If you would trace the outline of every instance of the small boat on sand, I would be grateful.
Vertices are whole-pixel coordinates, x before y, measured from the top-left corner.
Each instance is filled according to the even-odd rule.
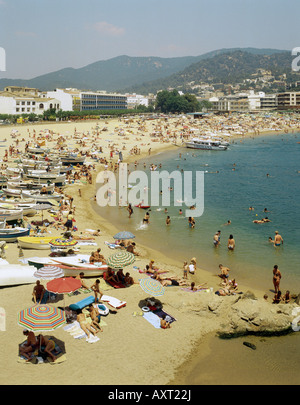
[[[13,242],[17,241],[18,237],[24,236],[28,236],[30,232],[30,229],[26,228],[17,227],[13,228],[10,228],[0,229],[0,241]]]
[[[50,246],[49,242],[53,239],[53,236],[49,237],[29,236],[25,236],[21,237],[18,237],[18,243],[21,248],[30,249],[45,250],[49,250],[51,246]]]

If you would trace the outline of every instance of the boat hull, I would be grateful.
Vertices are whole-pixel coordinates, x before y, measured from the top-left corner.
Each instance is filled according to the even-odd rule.
[[[14,229],[2,229],[4,230],[0,230],[0,241],[13,242],[17,241],[18,239],[18,237],[24,236],[28,236],[30,232],[30,230],[28,229],[21,230],[13,232],[9,232],[12,231],[14,231]]]
[[[49,242],[53,239],[53,235],[52,237],[34,237],[27,236],[23,237],[18,237],[18,241],[19,245],[20,246],[25,249],[45,250],[50,250],[51,245],[50,247]]]

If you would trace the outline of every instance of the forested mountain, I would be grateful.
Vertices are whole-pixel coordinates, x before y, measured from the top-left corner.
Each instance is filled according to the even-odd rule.
[[[42,90],[52,90],[56,88],[65,88],[70,87],[89,90],[104,90],[108,91],[127,90],[144,93],[172,85],[180,86],[191,80],[205,79],[230,80],[239,72],[239,77],[244,74],[250,74],[255,68],[256,63],[266,67],[268,63],[279,63],[283,62],[286,67],[285,55],[289,52],[283,52],[279,50],[248,48],[243,49],[235,48],[233,49],[222,49],[203,54],[204,55],[171,58],[149,57],[132,57],[124,55],[107,60],[99,61],[77,69],[67,68],[26,80],[22,79],[0,79],[0,89],[10,85],[33,87]]]
[[[285,73],[287,81],[300,80],[299,73],[293,72],[291,66],[293,57],[289,51],[276,52],[271,54],[252,53],[241,50],[234,50],[223,53],[215,54],[215,56],[200,61],[192,64],[182,71],[172,75],[167,78],[145,82],[138,86],[133,86],[125,89],[126,91],[146,94],[150,92],[155,94],[158,90],[172,88],[184,91],[190,91],[196,85],[200,83],[215,84],[221,83],[224,85],[241,83],[246,79],[251,80],[260,75],[270,76],[274,76],[274,81],[280,80]]]

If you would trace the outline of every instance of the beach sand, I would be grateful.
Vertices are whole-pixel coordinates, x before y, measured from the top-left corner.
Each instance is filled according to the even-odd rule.
[[[75,339],[62,327],[45,335],[51,335],[64,342],[67,360],[59,364],[26,364],[18,362],[18,346],[24,339],[22,328],[17,322],[17,314],[23,309],[33,305],[32,296],[33,284],[0,288],[0,306],[6,310],[6,331],[0,331],[0,344],[2,348],[0,376],[1,383],[7,385],[29,385],[33,384],[46,385],[76,385],[80,384],[115,385],[163,385],[173,382],[181,384],[181,379],[176,380],[177,372],[193,352],[205,336],[214,336],[215,327],[213,319],[203,322],[196,312],[181,311],[183,306],[198,307],[202,294],[213,294],[209,293],[190,294],[177,287],[166,288],[165,294],[159,298],[163,305],[163,309],[176,319],[169,330],[157,329],[141,316],[141,303],[147,296],[138,284],[123,289],[108,289],[102,292],[127,302],[126,306],[103,318],[106,324],[98,335],[101,341],[89,345],[84,339]],[[95,178],[98,170],[103,169],[103,165],[97,164],[93,176],[93,185],[75,183],[66,187],[64,193],[73,196],[76,208],[75,217],[79,232],[89,229],[101,229],[100,236],[95,237],[95,241],[105,258],[114,253],[104,242],[112,240],[112,236],[119,231],[104,219],[96,215],[93,209],[95,190]],[[103,155],[109,158],[109,149],[105,141],[107,139],[120,146],[125,145],[124,162],[131,162],[148,155],[151,146],[151,155],[176,146],[169,142],[152,142],[151,130],[144,131],[144,136],[135,136],[135,129],[130,129],[131,133],[126,138],[113,130],[125,124],[116,119],[107,121],[99,120],[99,127],[108,127],[107,131],[101,132],[99,141],[103,146]],[[132,265],[126,268],[136,282],[145,276],[132,267],[137,266],[142,270],[152,258],[159,268],[167,269],[173,274],[182,276],[182,264],[168,258],[150,247],[141,246],[136,239],[137,249],[141,254]],[[67,137],[68,145],[73,146],[72,136],[75,127],[80,133],[87,133],[97,123],[89,121],[72,123],[51,123],[19,126],[15,127],[21,135],[18,139],[32,140],[31,134],[34,128],[37,134],[48,129]],[[195,276],[189,276],[189,281],[204,282],[215,291],[219,286],[219,278],[198,267]],[[9,262],[19,264],[17,243],[8,243],[5,256]],[[9,144],[13,142],[9,135],[13,127],[0,127],[0,140],[7,138]],[[44,251],[23,249],[25,258],[36,256],[47,256]],[[65,295],[65,306],[85,298],[85,294],[74,296]],[[129,150],[136,145],[141,149],[141,155],[129,155]],[[81,247],[81,252],[88,254],[97,248],[93,246]],[[264,292],[251,289],[258,298],[262,297]],[[90,286],[97,278],[87,278],[86,283]],[[4,156],[5,147],[0,149],[0,158]],[[240,290],[245,291],[250,287],[240,285]],[[19,144],[20,151],[24,151],[24,142]],[[51,228],[51,236],[59,233]],[[52,305],[64,305],[62,300]],[[51,218],[44,212],[44,218]],[[81,198],[77,188],[81,189]],[[42,218],[38,213],[37,218]]]

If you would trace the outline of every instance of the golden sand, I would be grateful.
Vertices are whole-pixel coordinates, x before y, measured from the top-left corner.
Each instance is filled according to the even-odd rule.
[[[0,288],[0,306],[6,310],[6,331],[0,331],[1,359],[0,379],[2,384],[23,385],[38,384],[43,385],[60,384],[98,384],[103,385],[128,384],[141,385],[166,384],[174,378],[175,372],[188,357],[201,338],[214,330],[213,320],[203,323],[195,313],[182,313],[179,305],[192,304],[196,306],[200,295],[188,293],[177,288],[169,288],[161,298],[164,310],[177,319],[169,330],[155,328],[139,315],[141,309],[138,304],[147,297],[138,284],[123,289],[110,289],[103,292],[126,302],[126,306],[118,310],[116,314],[110,314],[104,319],[106,324],[98,335],[101,340],[91,345],[83,339],[75,339],[61,328],[49,333],[65,343],[66,361],[58,364],[26,364],[18,362],[18,346],[24,339],[22,328],[17,322],[17,314],[23,309],[33,305],[32,296],[33,284],[8,287]],[[108,121],[98,121],[100,128],[106,127],[107,131],[101,132],[99,142],[103,147],[103,156],[109,157],[108,143],[127,147],[123,152],[124,162],[133,161],[147,155],[150,147],[152,154],[174,146],[169,142],[153,142],[151,135],[155,123],[151,121],[147,122],[148,128],[138,133],[137,124],[133,124],[126,136],[120,136],[115,127],[124,127],[124,122],[115,119]],[[79,232],[88,229],[101,229],[101,234],[94,239],[106,258],[114,252],[105,245],[104,241],[112,241],[112,237],[119,229],[115,228],[103,218],[95,215],[92,206],[96,185],[73,184],[65,188],[64,192],[73,196],[76,208],[75,217]],[[88,122],[40,124],[14,127],[22,134],[18,138],[32,141],[33,128],[37,134],[50,128],[54,133],[64,135],[69,146],[75,146],[75,141],[72,137],[75,127],[78,132],[84,133],[91,132],[96,122]],[[148,247],[140,246],[137,239],[137,249],[141,254],[133,264],[143,269],[151,257],[159,267],[167,269],[173,274],[182,276],[182,263],[175,262]],[[189,276],[189,281],[205,282],[216,290],[219,284],[219,279],[203,269],[197,269],[196,276]],[[19,263],[17,244],[9,243],[5,253],[10,264]],[[10,135],[12,127],[0,127],[0,140],[7,138],[9,144],[15,144]],[[24,257],[46,256],[45,251],[23,249]],[[82,299],[87,295],[82,294],[77,296],[65,296],[65,304],[69,305]],[[145,276],[129,265],[128,270],[135,281]],[[141,150],[141,154],[132,156],[128,153],[136,144]],[[89,253],[97,248],[90,245],[81,249],[82,253]],[[98,165],[93,173],[93,184],[97,173],[104,165]],[[171,130],[178,130],[177,126],[170,120],[168,124]],[[20,142],[18,147],[23,153],[25,142]],[[54,147],[57,142],[46,142],[47,146]],[[4,156],[5,148],[0,149],[0,158]],[[86,280],[87,284],[92,284],[96,278]],[[263,291],[253,291],[262,298]],[[64,305],[62,301],[53,305]],[[15,160],[10,157],[9,165]],[[58,235],[52,228],[51,234]],[[166,125],[163,119],[160,126]],[[81,198],[77,188],[81,189]],[[247,286],[240,286],[242,291]],[[132,316],[136,311],[138,316]],[[42,219],[38,213],[37,218]]]

